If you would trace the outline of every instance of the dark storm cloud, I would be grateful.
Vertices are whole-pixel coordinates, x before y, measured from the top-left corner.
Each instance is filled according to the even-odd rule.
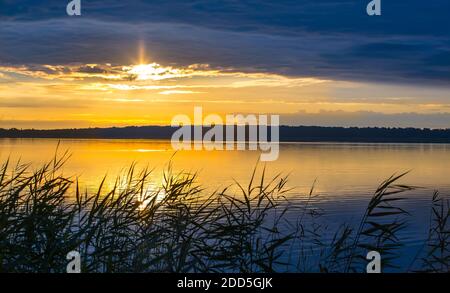
[[[200,0],[108,1],[82,0],[82,17],[69,17],[65,15],[65,5],[70,1],[54,0],[46,1],[2,0],[0,6],[0,62],[14,64],[32,63],[41,64],[45,63],[56,64],[71,62],[92,63],[130,63],[137,53],[137,45],[140,40],[146,44],[149,55],[157,61],[177,64],[208,63],[217,67],[230,67],[243,70],[284,73],[289,75],[314,76],[339,79],[446,84],[450,81],[450,17],[450,2],[446,0],[436,0],[431,3],[417,0],[382,1],[383,16],[371,18],[364,13],[368,0],[328,0],[238,1]]]
[[[84,73],[108,73],[108,70],[100,66],[82,66],[78,68],[77,72]]]

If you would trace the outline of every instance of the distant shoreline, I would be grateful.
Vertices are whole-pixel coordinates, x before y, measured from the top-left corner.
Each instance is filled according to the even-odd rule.
[[[450,129],[434,129],[400,128],[364,127],[365,128],[351,127],[347,128],[343,127],[294,126],[280,126],[280,142],[342,142],[381,143],[450,143]],[[0,129],[0,138],[44,138],[67,139],[160,139],[165,140],[170,139],[172,135],[177,129],[176,127],[164,126],[132,126],[128,127],[92,128],[68,129],[38,130],[34,129]],[[203,127],[203,134],[210,129],[206,127]]]

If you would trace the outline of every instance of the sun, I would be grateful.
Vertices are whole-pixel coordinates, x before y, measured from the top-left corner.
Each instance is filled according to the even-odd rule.
[[[155,62],[151,62],[147,52],[145,44],[143,41],[139,41],[138,47],[138,54],[137,59],[133,63],[135,65],[125,66],[122,68],[127,74],[134,77],[134,80],[141,81],[156,81],[173,78],[182,77],[186,75],[184,70],[175,68],[168,66],[163,66]]]
[[[182,77],[184,76],[182,70],[170,67],[161,66],[160,64],[156,63],[152,63],[148,64],[141,64],[129,66],[123,68],[126,73],[130,75],[135,76],[138,81],[152,80],[155,81],[173,78]]]

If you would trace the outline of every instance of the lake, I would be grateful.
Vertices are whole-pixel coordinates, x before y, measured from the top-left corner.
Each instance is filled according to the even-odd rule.
[[[343,222],[358,223],[371,196],[379,184],[393,174],[411,171],[399,182],[411,185],[424,187],[408,193],[408,200],[402,205],[411,215],[408,221],[408,227],[401,234],[406,247],[403,261],[406,263],[420,246],[421,242],[425,239],[429,221],[431,197],[435,189],[444,194],[450,194],[450,145],[442,144],[379,144],[357,143],[281,143],[279,159],[273,162],[259,163],[259,174],[265,164],[268,177],[281,173],[289,176],[289,186],[294,188],[289,194],[289,200],[301,203],[314,184],[314,205],[321,208],[325,214],[321,220],[331,231]],[[72,156],[63,169],[64,174],[78,178],[82,187],[92,191],[107,174],[107,186],[111,186],[117,176],[135,162],[138,168],[150,167],[154,168],[153,177],[155,184],[161,183],[163,171],[171,161],[175,171],[198,172],[198,182],[208,190],[223,188],[236,181],[247,185],[260,155],[258,151],[173,151],[169,141],[145,140],[123,140],[66,139],[60,140],[59,153],[69,151]],[[0,139],[0,156],[4,162],[9,156],[12,161],[30,162],[34,169],[53,158],[58,144],[57,139]]]

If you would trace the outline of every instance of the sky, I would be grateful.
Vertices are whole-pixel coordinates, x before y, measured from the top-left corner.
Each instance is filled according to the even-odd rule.
[[[296,125],[345,126],[368,126],[450,128],[450,0],[382,0],[382,16],[367,16],[366,9],[369,0],[226,0],[102,0],[81,0],[82,16],[68,16],[65,9],[70,0],[0,0],[0,128],[66,128],[138,125],[168,125],[174,116],[181,114],[193,115],[195,105],[203,107],[204,114],[278,114],[282,124]]]

